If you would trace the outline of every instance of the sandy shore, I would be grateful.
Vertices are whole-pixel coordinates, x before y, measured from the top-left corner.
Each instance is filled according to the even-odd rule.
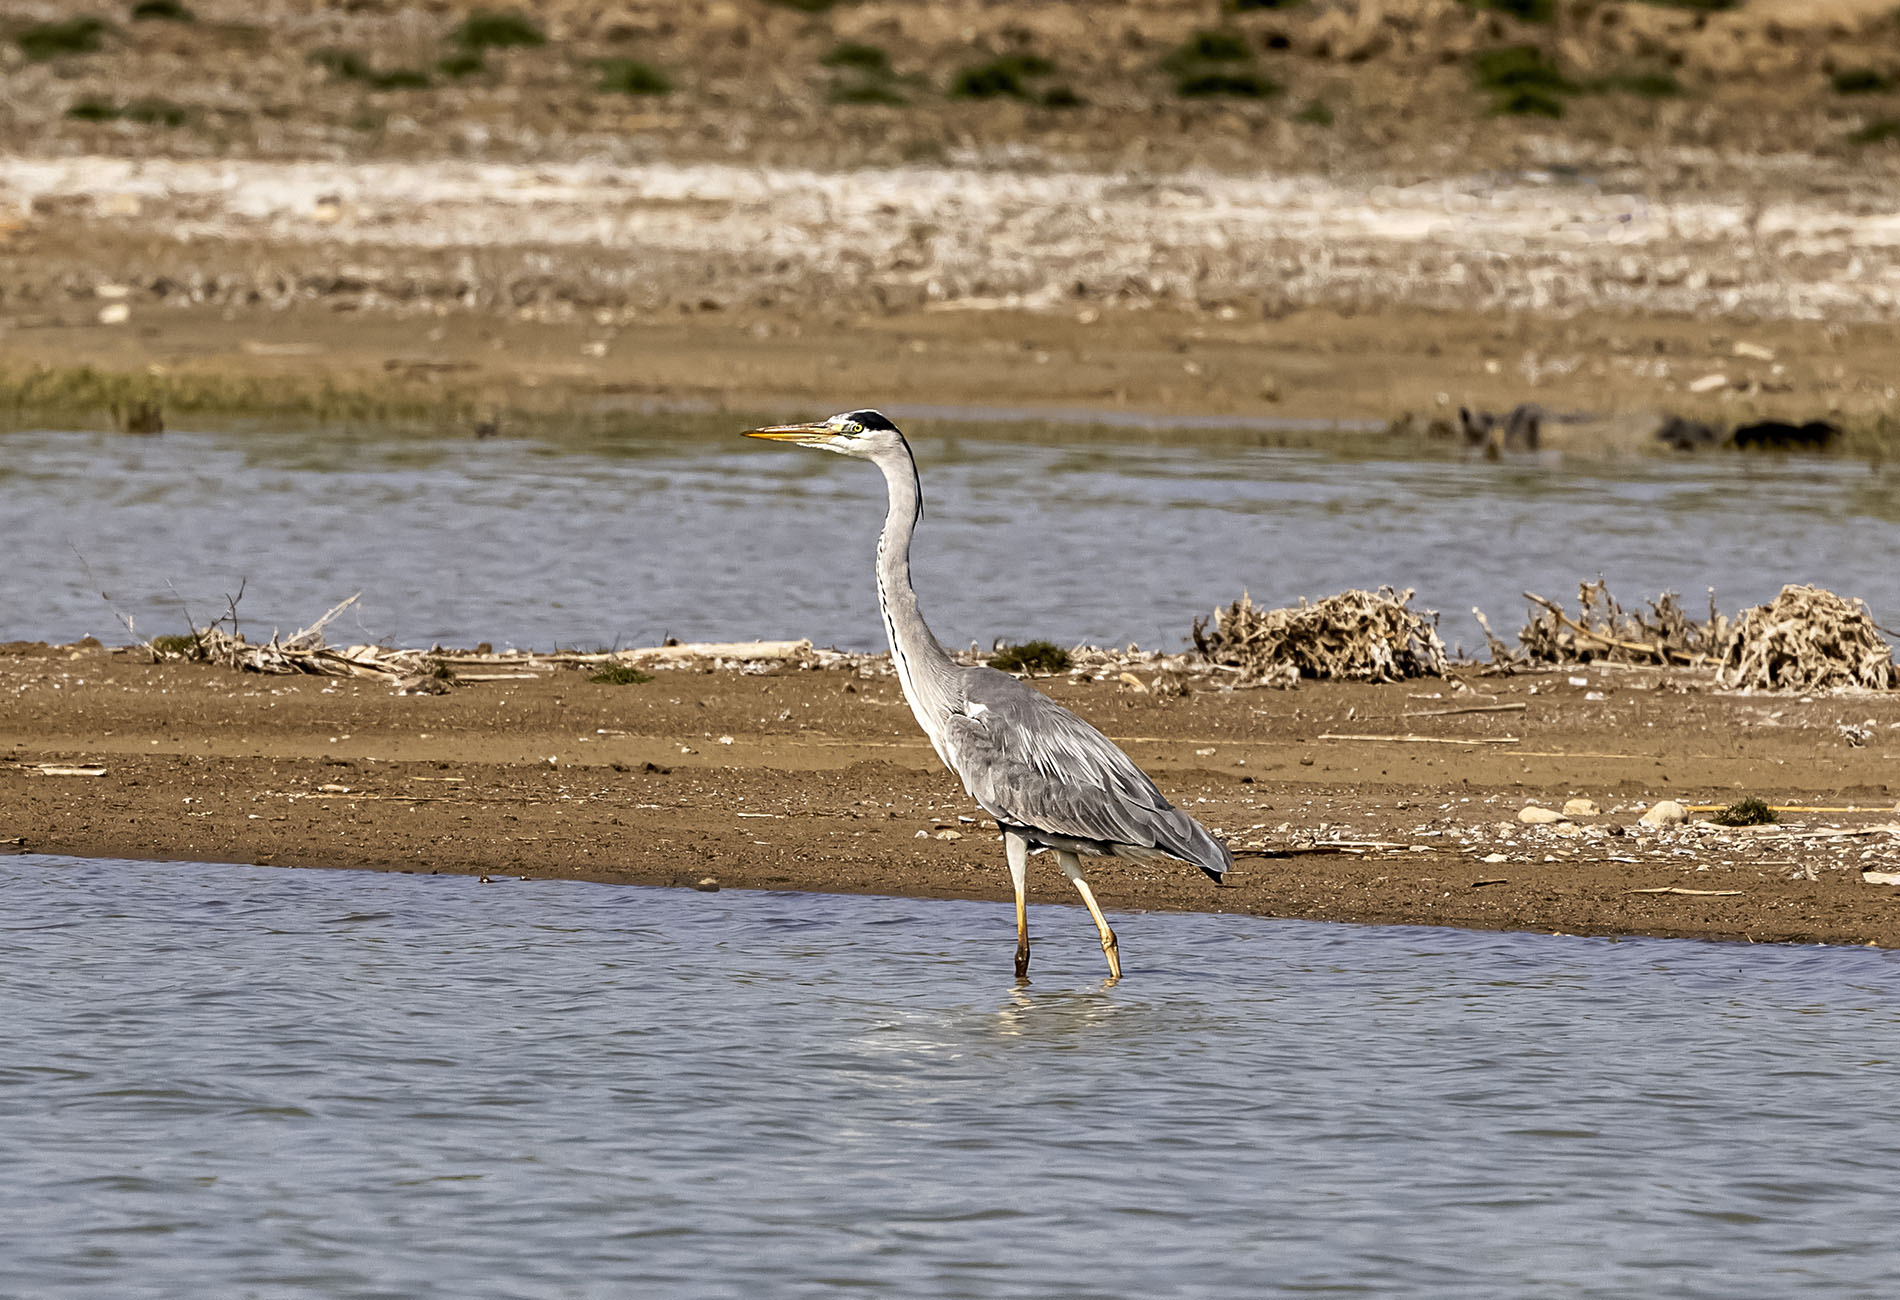
[[[47,853],[693,885],[1006,899],[1009,891],[995,834],[920,738],[890,676],[849,670],[665,671],[641,686],[607,686],[568,670],[463,685],[441,696],[397,696],[378,683],[248,675],[94,648],[10,645],[0,659],[0,846]],[[1900,870],[1895,759],[1900,748],[1900,697],[1750,697],[1679,691],[1648,672],[1592,671],[1388,686],[1310,685],[1295,691],[1137,691],[1122,683],[1042,683],[1123,743],[1169,794],[1242,850],[1232,886],[1218,889],[1190,870],[1102,863],[1093,874],[1110,908],[1215,910],[1322,919],[1773,941],[1900,945],[1900,894],[1861,873]],[[1801,808],[1770,829],[1640,828],[1647,803],[1724,804],[1746,793]],[[1571,797],[1591,798],[1602,812],[1543,828],[1515,820],[1527,803],[1559,808]],[[1067,885],[1040,861],[1031,873],[1034,899],[1068,903]]]

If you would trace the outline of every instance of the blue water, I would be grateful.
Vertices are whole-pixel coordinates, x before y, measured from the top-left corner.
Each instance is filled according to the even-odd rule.
[[[1900,1293],[1900,1257],[1889,1232],[1900,1167],[1891,1096],[1900,1042],[1893,953],[1586,939],[1156,914],[1120,918],[1128,978],[1105,988],[1092,927],[1077,909],[1037,908],[1038,974],[1022,988],[1008,978],[1014,926],[1002,905],[162,864],[1,858],[0,1293],[28,1297],[527,1297],[900,1295],[1027,1298],[1292,1294],[1491,1296],[1886,1296]]]
[[[687,427],[551,440],[406,438],[375,432],[166,434],[159,438],[35,432],[0,434],[0,528],[10,559],[0,570],[0,639],[129,639],[114,611],[132,618],[140,634],[177,633],[225,613],[225,596],[245,589],[240,611],[251,634],[299,628],[358,590],[363,600],[328,629],[332,640],[556,648],[803,636],[852,649],[883,644],[870,571],[884,488],[875,470],[844,458],[713,435],[709,416]],[[1812,582],[1867,601],[1889,626],[1900,619],[1900,478],[1858,462],[1739,457],[1614,462],[1352,459],[1217,440],[1048,442],[951,436],[924,420],[911,429],[929,504],[914,563],[925,610],[946,644],[1030,638],[1181,649],[1196,619],[1248,592],[1268,606],[1382,583],[1418,589],[1418,606],[1444,611],[1447,641],[1483,646],[1469,608],[1480,604],[1504,634],[1522,623],[1524,589],[1572,600],[1578,582],[1603,574],[1627,604],[1673,589],[1695,613],[1712,585],[1725,613],[1769,599],[1787,582]]]

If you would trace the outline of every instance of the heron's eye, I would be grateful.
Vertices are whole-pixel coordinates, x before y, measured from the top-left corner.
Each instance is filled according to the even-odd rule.
[[[861,424],[855,422],[851,422],[846,424],[844,431],[848,436],[856,436],[860,435],[865,431]]]

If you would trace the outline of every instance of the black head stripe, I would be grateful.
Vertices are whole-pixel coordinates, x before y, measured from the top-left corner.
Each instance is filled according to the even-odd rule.
[[[885,431],[896,432],[896,426],[881,413],[873,409],[863,409],[849,413],[848,418],[858,424],[867,431]]]

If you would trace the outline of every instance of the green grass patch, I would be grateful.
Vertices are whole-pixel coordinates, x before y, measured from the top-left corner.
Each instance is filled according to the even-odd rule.
[[[1230,12],[1238,13],[1246,12],[1285,10],[1299,7],[1305,4],[1308,0],[1226,0],[1225,8]]]
[[[451,39],[464,50],[480,51],[490,48],[521,47],[538,47],[546,44],[546,36],[542,29],[528,17],[516,11],[497,11],[477,10],[452,31]]]
[[[633,59],[612,58],[598,61],[601,77],[595,88],[597,92],[647,96],[668,94],[673,88],[670,79],[661,71],[645,63]]]
[[[629,665],[616,663],[609,665],[587,677],[590,682],[618,686],[634,685],[647,683],[653,681],[653,676]]]
[[[823,67],[851,69],[883,76],[890,76],[892,69],[888,54],[880,47],[857,41],[843,41],[832,48],[820,61]]]
[[[1727,826],[1749,826],[1771,824],[1778,821],[1777,814],[1765,801],[1757,797],[1744,797],[1708,817],[1712,823]]]
[[[105,122],[119,120],[123,114],[123,110],[115,103],[94,97],[84,97],[68,107],[64,115],[68,119],[91,122]]]
[[[148,643],[154,652],[164,656],[189,657],[197,651],[200,645],[199,638],[194,634],[169,634],[152,637]]]
[[[1634,70],[1614,73],[1593,84],[1592,89],[1605,92],[1630,94],[1650,98],[1669,98],[1683,95],[1683,87],[1674,74],[1665,70]]]
[[[141,98],[124,106],[96,97],[86,97],[77,101],[66,110],[65,116],[69,119],[99,123],[124,120],[140,124],[173,127],[183,126],[189,115],[183,106],[159,98]]]
[[[1033,97],[1030,82],[1053,73],[1056,67],[1052,61],[1042,56],[1030,54],[1011,54],[959,70],[952,82],[950,92],[953,97],[973,99],[1013,98],[1026,100]]]
[[[1894,87],[1894,77],[1873,68],[1862,67],[1836,71],[1831,78],[1832,89],[1839,95],[1849,95],[1884,93]]]
[[[1900,119],[1882,118],[1870,122],[1846,136],[1848,143],[1858,145],[1868,145],[1886,143],[1900,140]]]
[[[441,75],[452,80],[458,80],[486,71],[486,61],[480,50],[459,49],[437,61],[436,68]]]
[[[185,23],[195,22],[195,14],[179,0],[138,0],[130,8],[130,18],[134,21],[165,21]]]
[[[815,14],[827,12],[836,6],[837,0],[768,0],[778,6],[809,14]]]
[[[172,127],[182,126],[189,115],[184,107],[173,102],[157,98],[140,98],[127,105],[123,114],[125,119],[139,124]]]
[[[1248,98],[1264,98],[1279,93],[1282,87],[1271,79],[1249,71],[1207,71],[1180,76],[1176,81],[1176,93],[1184,98],[1238,97]]]
[[[1478,88],[1492,95],[1492,112],[1501,115],[1535,115],[1561,119],[1566,109],[1561,95],[1577,92],[1578,87],[1563,76],[1542,50],[1530,44],[1481,50],[1472,54],[1471,67],[1474,81]]]
[[[1073,662],[1068,651],[1048,640],[1038,639],[1015,645],[1006,645],[989,659],[989,666],[1003,671],[1039,675],[1059,673],[1067,670]]]
[[[1211,98],[1215,97],[1264,98],[1281,92],[1281,85],[1249,68],[1254,52],[1242,35],[1222,30],[1203,30],[1196,33],[1161,59],[1160,67],[1174,77],[1176,94],[1184,98]]]
[[[907,96],[887,81],[880,79],[866,79],[844,82],[833,86],[829,94],[830,102],[843,105],[901,106],[908,104]]]
[[[1555,12],[1555,0],[1461,0],[1468,7],[1481,10],[1502,13],[1526,22],[1549,23],[1553,21]]]
[[[369,66],[360,55],[353,51],[336,48],[321,48],[308,55],[308,62],[341,79],[364,80],[369,74]]]
[[[1243,37],[1236,33],[1217,30],[1204,30],[1195,33],[1161,60],[1161,68],[1178,75],[1200,71],[1208,64],[1248,62],[1254,55]]]
[[[44,61],[63,56],[97,52],[108,27],[101,19],[85,16],[58,22],[37,24],[21,30],[15,37],[16,44],[30,61]]]
[[[1334,125],[1336,115],[1323,101],[1313,100],[1308,103],[1294,116],[1294,120],[1303,124],[1327,127]]]
[[[1070,86],[1066,84],[1057,84],[1043,91],[1037,98],[1037,103],[1046,108],[1055,109],[1070,109],[1084,107],[1088,101]]]
[[[373,90],[383,91],[428,89],[433,84],[426,72],[411,68],[376,69],[353,50],[326,48],[314,52],[309,58],[310,63],[321,67],[339,79],[358,82]]]

